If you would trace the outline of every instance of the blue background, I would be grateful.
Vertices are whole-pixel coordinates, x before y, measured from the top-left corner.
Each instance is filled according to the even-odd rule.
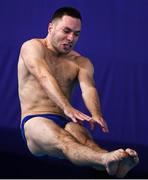
[[[147,128],[148,124],[148,34],[148,0],[95,0],[91,1],[81,0],[82,1],[74,0],[15,0],[11,1],[5,0],[1,0],[0,3],[0,98],[1,102],[0,109],[0,152],[18,155],[29,156],[28,151],[23,141],[19,130],[20,118],[20,108],[18,96],[17,69],[18,57],[20,48],[23,42],[32,38],[44,38],[47,33],[47,29],[51,16],[56,9],[62,6],[72,6],[80,10],[83,20],[82,32],[78,43],[75,49],[83,55],[88,57],[94,65],[95,71],[94,77],[98,91],[100,94],[102,110],[105,118],[109,126],[110,132],[107,134],[102,133],[98,126],[92,133],[97,142],[111,150],[120,147],[125,148],[129,146],[136,149],[139,153],[140,159],[140,163],[135,171],[144,173],[148,170],[146,166],[148,158],[146,154],[148,147],[148,132]],[[88,113],[81,99],[81,93],[78,86],[76,92],[73,96],[73,104],[82,111]]]

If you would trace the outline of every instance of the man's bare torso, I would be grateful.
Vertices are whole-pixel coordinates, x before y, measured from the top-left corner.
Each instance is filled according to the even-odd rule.
[[[31,74],[26,66],[21,54],[20,54],[18,66],[18,70],[19,90],[19,96],[21,105],[22,113],[22,117],[32,114],[39,114],[48,113],[55,114],[64,115],[63,111],[49,98],[41,86],[36,78]],[[73,51],[71,53],[57,57],[48,49],[47,48],[43,39],[41,40],[36,40],[38,41],[42,44],[44,53],[45,54],[44,58],[52,75],[54,76],[58,83],[65,96],[69,99],[70,99],[72,90],[74,86],[77,81],[77,77],[79,69],[79,63],[80,55],[77,53]]]

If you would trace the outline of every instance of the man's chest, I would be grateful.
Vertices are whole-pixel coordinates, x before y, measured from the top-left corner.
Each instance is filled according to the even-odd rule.
[[[60,60],[62,59],[53,61],[48,61],[48,67],[52,74],[56,79],[61,86],[67,86],[73,84],[73,82],[75,82],[77,78],[78,72],[78,65],[74,62],[70,60]]]

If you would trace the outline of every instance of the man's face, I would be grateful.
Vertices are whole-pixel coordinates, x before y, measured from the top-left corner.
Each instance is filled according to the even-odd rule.
[[[49,26],[49,31],[51,39],[51,43],[55,50],[60,53],[66,54],[70,52],[73,48],[77,41],[78,40],[81,28],[81,21],[79,19],[64,15],[61,19],[58,19]]]

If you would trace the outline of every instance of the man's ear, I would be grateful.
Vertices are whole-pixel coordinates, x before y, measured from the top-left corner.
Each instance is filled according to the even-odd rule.
[[[48,25],[48,32],[50,32],[53,27],[53,23],[52,25],[51,21]]]

